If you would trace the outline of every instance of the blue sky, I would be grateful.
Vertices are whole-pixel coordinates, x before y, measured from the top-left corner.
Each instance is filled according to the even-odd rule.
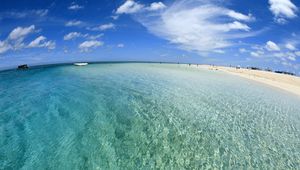
[[[183,0],[150,1],[142,0],[137,1],[127,0],[95,0],[73,1],[47,0],[43,1],[33,0],[3,0],[0,7],[0,68],[12,67],[24,63],[33,64],[40,64],[77,61],[125,61],[129,60],[148,61],[156,61],[189,62],[208,64],[268,67],[273,69],[289,71],[300,74],[300,22],[299,13],[300,1],[292,0]]]

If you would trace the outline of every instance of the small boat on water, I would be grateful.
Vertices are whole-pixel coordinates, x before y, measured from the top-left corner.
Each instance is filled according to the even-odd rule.
[[[75,66],[84,66],[88,65],[88,63],[74,63]]]

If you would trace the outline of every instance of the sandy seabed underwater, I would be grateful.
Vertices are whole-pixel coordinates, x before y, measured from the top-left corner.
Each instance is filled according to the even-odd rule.
[[[300,97],[272,87],[225,73],[219,71],[203,70],[175,64],[162,64],[124,63],[122,64],[93,64],[83,67],[77,67],[70,65],[37,68],[24,71],[15,70],[0,72],[0,169],[156,169],[222,169],[240,169],[244,168],[277,169],[300,169]]]

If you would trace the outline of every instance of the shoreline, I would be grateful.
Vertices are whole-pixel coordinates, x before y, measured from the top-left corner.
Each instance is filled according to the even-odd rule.
[[[262,70],[254,70],[242,68],[236,69],[238,68],[232,67],[220,66],[216,66],[201,64],[194,64],[180,63],[180,65],[184,65],[199,69],[216,70],[228,73],[229,74],[238,76],[251,80],[265,84],[279,89],[284,90],[300,97],[300,77],[296,76],[289,75],[271,72],[266,71]],[[163,64],[173,64],[175,65],[179,63],[169,62],[146,61],[90,61],[89,64],[112,64],[121,63],[125,64],[128,63]],[[40,68],[56,66],[69,65],[73,65],[73,62],[69,62],[65,63],[54,63],[50,64],[32,65],[29,67],[34,69],[36,68]],[[16,68],[10,68],[8,69],[0,70],[0,72],[4,72],[9,71],[16,70]]]
[[[127,61],[123,60],[109,61],[102,60],[104,61],[90,61],[80,60],[76,60],[74,61],[63,62],[45,63],[31,63],[27,64],[27,63],[17,65],[13,65],[5,67],[0,67],[0,72],[10,71],[12,70],[16,70],[19,65],[24,65],[24,64],[28,65],[30,69],[40,68],[53,67],[58,66],[62,66],[73,65],[74,63],[81,62],[85,62],[91,65],[94,64],[122,64],[133,63],[156,64],[179,64],[175,62],[159,61],[145,61],[131,60]],[[184,64],[188,64],[186,63],[181,63]]]
[[[193,65],[193,67],[198,68],[200,68],[212,70],[216,70],[228,73],[228,74],[235,75],[241,77],[258,82],[277,88],[281,89],[296,95],[300,98],[300,77],[277,73],[260,70],[253,70],[242,68],[237,69],[237,68],[221,66],[200,65],[197,66]]]

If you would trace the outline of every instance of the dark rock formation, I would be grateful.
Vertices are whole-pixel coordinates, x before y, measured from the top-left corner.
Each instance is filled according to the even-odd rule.
[[[25,65],[19,65],[18,68],[20,70],[28,69],[29,68],[27,64],[23,64]]]

